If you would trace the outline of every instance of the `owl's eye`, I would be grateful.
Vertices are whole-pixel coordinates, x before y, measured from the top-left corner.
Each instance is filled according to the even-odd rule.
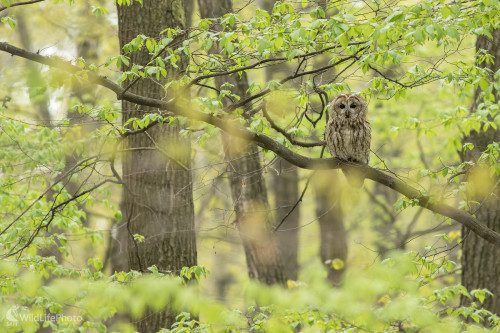
[[[351,104],[351,108],[356,108],[356,104]]]
[[[340,104],[340,108],[343,109],[346,107],[345,104]]]

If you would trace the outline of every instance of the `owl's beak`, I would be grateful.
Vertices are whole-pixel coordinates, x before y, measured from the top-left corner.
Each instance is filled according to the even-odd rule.
[[[350,118],[351,114],[351,113],[348,109],[345,113],[345,117],[348,118]]]

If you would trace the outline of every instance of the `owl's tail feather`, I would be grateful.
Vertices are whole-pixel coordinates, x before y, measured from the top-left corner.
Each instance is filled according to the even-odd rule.
[[[364,178],[362,174],[356,170],[352,170],[342,169],[343,172],[348,182],[352,187],[359,188],[359,189],[363,187],[364,182]]]

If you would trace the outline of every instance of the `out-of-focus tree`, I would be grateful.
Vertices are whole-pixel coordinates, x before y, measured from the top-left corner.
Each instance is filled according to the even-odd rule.
[[[299,195],[299,178],[298,169],[294,165],[289,163],[285,160],[278,157],[271,169],[270,176],[270,187],[274,195],[275,225],[280,225],[280,229],[277,232],[278,247],[281,254],[286,275],[291,280],[297,280],[299,273],[298,253],[299,249],[299,238],[300,206],[298,205]],[[287,75],[287,65],[273,68],[270,67],[266,69],[266,81],[283,78]],[[268,12],[272,12],[276,0],[261,0],[257,2],[258,6]],[[270,110],[271,113],[281,114],[286,121],[290,120],[279,110]],[[273,107],[277,107],[276,103]]]
[[[179,274],[183,267],[191,267],[197,264],[191,167],[191,152],[189,139],[180,136],[178,132],[186,126],[172,121],[164,126],[157,126],[126,137],[124,147],[129,150],[123,157],[123,215],[129,231],[128,255],[130,269],[146,272],[148,268],[154,265],[161,271]],[[185,18],[191,14],[184,11],[184,3],[190,0],[135,3],[129,6],[118,1],[117,8],[120,46],[123,54],[130,56],[130,63],[122,61],[122,71],[127,72],[135,66],[147,66],[151,60],[148,48],[135,49],[130,43],[137,39],[139,35],[155,38],[170,38],[173,45],[181,45],[185,37],[181,35],[173,36],[169,29],[185,28]],[[183,74],[187,67],[188,58],[184,56],[179,59],[176,66],[166,67],[168,73],[166,79],[141,79],[123,83],[123,87],[132,93],[158,99],[169,98],[183,93],[172,88],[165,91],[164,87],[167,82]],[[177,313],[168,310],[156,311],[152,309],[136,324],[140,332],[154,332],[170,326],[175,320]],[[122,120],[124,127],[128,127],[131,119],[154,115],[161,116],[157,108],[147,107],[126,101],[122,101]],[[180,103],[177,107],[189,107]],[[178,98],[189,98],[188,94]]]
[[[476,58],[477,66],[483,70],[490,84],[483,83],[475,88],[474,95],[470,112],[474,114],[486,113],[487,123],[481,126],[479,130],[473,129],[462,138],[464,146],[472,144],[474,148],[462,150],[462,162],[473,161],[477,164],[466,171],[466,189],[467,209],[488,227],[500,233],[499,179],[497,173],[492,171],[485,163],[493,158],[485,154],[499,150],[500,133],[494,120],[498,109],[500,84],[500,29],[495,29],[488,34],[477,37],[476,46]],[[462,284],[469,290],[486,288],[497,297],[488,297],[484,303],[484,307],[500,316],[500,253],[500,248],[481,239],[467,228],[463,226],[462,231]],[[461,304],[469,304],[471,300],[463,295]],[[494,159],[495,164],[498,159]]]
[[[254,143],[225,136],[223,141],[228,167],[229,180],[236,217],[236,222],[244,248],[249,276],[263,283],[270,284],[284,284],[288,277],[283,268],[283,263],[276,240],[275,236],[272,232],[272,214],[270,213],[266,186],[262,173],[263,166],[258,148]],[[237,75],[219,76],[215,78],[215,86],[217,90],[230,89],[232,94],[245,99],[249,87],[246,73],[242,73],[241,77]],[[203,19],[220,18],[233,12],[233,5],[232,0],[218,1],[216,6],[211,0],[198,0],[200,12]],[[231,105],[231,96],[225,96],[222,100],[223,105]],[[252,110],[250,103],[243,112]],[[220,30],[221,25],[214,25],[215,29]],[[220,46],[215,48],[215,52],[222,50]],[[244,115],[247,121],[251,118]]]

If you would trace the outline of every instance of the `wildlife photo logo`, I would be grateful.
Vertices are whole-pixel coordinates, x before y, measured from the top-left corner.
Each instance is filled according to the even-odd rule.
[[[48,321],[56,323],[61,322],[65,322],[74,321],[79,322],[83,320],[82,316],[77,315],[67,316],[69,315],[51,313],[41,314],[34,314],[29,312],[28,308],[15,305],[9,308],[2,319],[5,322],[6,326],[16,326],[21,325],[22,322],[44,322]]]

